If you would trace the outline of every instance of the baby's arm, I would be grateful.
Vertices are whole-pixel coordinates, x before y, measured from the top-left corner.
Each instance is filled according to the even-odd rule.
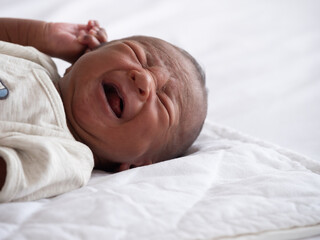
[[[18,19],[8,18],[0,18],[0,40],[6,41],[26,46],[32,46],[36,48],[40,51],[54,57],[60,58],[67,61],[72,62],[76,61],[86,50],[94,48],[107,41],[107,35],[104,29],[100,27],[96,21],[90,21],[86,24],[58,23],[53,23],[35,20]]]

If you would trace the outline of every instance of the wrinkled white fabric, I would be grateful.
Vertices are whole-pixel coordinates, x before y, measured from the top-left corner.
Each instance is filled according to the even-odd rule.
[[[15,200],[32,200],[52,196],[69,191],[84,185],[90,178],[93,165],[93,158],[90,150],[84,145],[75,141],[67,127],[62,101],[52,81],[56,81],[59,77],[54,64],[50,58],[33,48],[28,48],[0,41],[0,80],[8,92],[6,98],[0,99],[0,155],[6,161],[7,174],[5,183],[0,193],[0,203]]]
[[[53,232],[49,235],[54,239],[98,239],[102,236],[106,239],[154,239],[158,240],[193,239],[205,239],[218,240],[226,238],[237,239],[293,239],[297,236],[304,237],[311,233],[320,234],[320,163],[279,147],[251,138],[232,130],[207,122],[202,136],[190,150],[188,156],[173,160],[110,175],[96,170],[87,186],[54,198],[16,204],[0,204],[0,236],[16,239],[31,233],[33,239],[44,239],[49,231]],[[10,214],[19,211],[18,215]]]

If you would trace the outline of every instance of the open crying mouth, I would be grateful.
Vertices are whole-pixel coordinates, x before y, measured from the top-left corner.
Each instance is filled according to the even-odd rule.
[[[124,106],[123,101],[119,94],[117,90],[113,85],[105,84],[103,86],[106,97],[109,104],[111,108],[115,115],[119,118],[121,118]]]

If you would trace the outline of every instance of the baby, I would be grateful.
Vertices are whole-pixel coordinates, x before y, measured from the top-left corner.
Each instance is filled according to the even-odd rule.
[[[49,23],[32,20],[10,19],[0,19],[0,40],[17,44],[1,42],[0,55],[5,59],[0,62],[0,66],[9,65],[0,69],[0,109],[0,153],[0,201],[29,200],[53,196],[80,187],[88,181],[93,167],[108,171],[122,171],[135,167],[147,165],[181,156],[195,140],[200,132],[207,112],[207,96],[203,71],[192,56],[183,50],[165,41],[153,37],[138,36],[107,42],[107,34],[96,21],[89,21],[87,25],[63,23]],[[58,75],[52,60],[33,48],[20,46],[31,46],[48,55],[66,60],[73,63],[61,79]]]

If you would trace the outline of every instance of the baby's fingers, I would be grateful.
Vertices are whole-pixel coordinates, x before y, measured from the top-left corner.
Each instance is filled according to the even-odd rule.
[[[99,41],[96,37],[90,34],[80,34],[80,37],[79,35],[78,40],[81,44],[86,45],[87,45],[90,50],[92,50],[100,46],[101,43]]]
[[[107,42],[107,35],[106,31],[102,28],[99,28],[95,27],[91,29],[88,33],[93,36],[97,38],[100,43]]]
[[[89,34],[94,36],[101,42],[99,43],[107,42],[108,38],[107,34],[104,28],[100,27],[98,21],[94,20],[89,20],[87,26],[87,30]]]
[[[100,28],[99,31],[98,31],[96,36],[97,38],[100,42],[100,43],[107,42],[108,38],[107,34],[104,28]]]
[[[96,27],[100,28],[100,25],[97,20],[89,20],[87,25],[87,29],[88,31],[93,28]]]

